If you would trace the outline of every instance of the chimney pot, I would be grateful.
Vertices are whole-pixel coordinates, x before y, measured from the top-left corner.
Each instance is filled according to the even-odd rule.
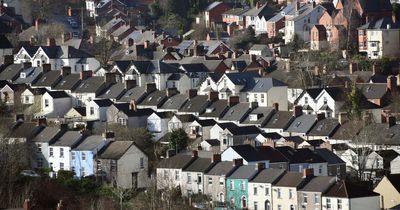
[[[63,66],[61,70],[61,76],[65,77],[71,74],[71,67],[67,66]]]
[[[233,166],[242,166],[243,164],[243,159],[239,158],[240,159],[234,159],[233,162]]]
[[[87,79],[91,77],[93,73],[92,71],[81,71],[80,74],[80,80],[82,80],[82,81]]]

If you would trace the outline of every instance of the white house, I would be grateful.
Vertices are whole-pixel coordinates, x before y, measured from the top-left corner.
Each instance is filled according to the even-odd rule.
[[[72,149],[78,145],[84,138],[84,137],[80,132],[76,131],[68,131],[58,139],[55,143],[50,145],[48,154],[49,154],[49,165],[52,170],[54,176],[55,175],[56,175],[59,170],[71,170],[71,161],[75,158],[71,156],[71,149]]]
[[[249,50],[249,54],[252,55],[260,56],[265,57],[270,57],[274,54],[273,53],[271,49],[269,49],[268,45],[262,44],[254,44]]]
[[[31,62],[33,67],[38,67],[44,64],[50,64],[52,69],[60,69],[64,66],[68,66],[71,67],[71,73],[79,73],[80,71],[97,70],[100,66],[100,62],[93,56],[83,51],[70,46],[56,46],[53,42],[55,41],[48,40],[50,46],[41,46],[37,48],[28,48],[30,49],[29,53],[23,46],[19,51],[14,57],[14,63],[18,63]],[[35,53],[32,56],[31,52],[36,49]]]
[[[248,11],[244,14],[245,18],[246,28],[251,27],[255,30],[257,36],[258,35],[263,33],[267,33],[267,21],[275,15],[275,13],[273,9],[269,7],[268,6],[267,4],[261,5],[260,2],[257,2],[255,7],[254,7]]]
[[[326,9],[322,5],[318,5],[314,2],[306,4],[301,4],[297,2],[294,15],[286,16],[285,26],[284,31],[284,36],[285,44],[291,42],[296,34],[299,38],[305,42],[310,42],[310,31],[312,26],[319,23],[319,19],[322,15]]]
[[[198,93],[200,95],[205,95],[209,94],[210,91],[216,91],[218,90],[217,83],[220,78],[220,76],[216,73],[210,73],[207,78],[200,84],[200,87]]]
[[[396,57],[400,55],[399,49],[400,45],[400,26],[397,22],[393,22],[392,17],[385,17],[375,21],[371,21],[362,26],[358,28],[359,52],[366,52],[369,58],[374,59],[378,59],[386,56],[389,57]]]
[[[376,210],[380,209],[380,198],[379,194],[372,191],[368,189],[364,189],[363,187],[344,181],[339,181],[325,193],[322,196],[322,210],[336,209],[349,210]]]
[[[221,134],[222,134],[225,129],[225,128],[230,127],[237,127],[237,125],[233,123],[229,122],[225,123],[218,123],[213,126],[210,130],[210,139],[219,139]]]
[[[106,122],[107,120],[107,110],[112,103],[109,99],[95,99],[91,101],[90,101],[85,108],[86,108],[86,119],[89,120],[98,120],[101,122]]]
[[[170,112],[154,112],[154,113],[150,115],[147,119],[147,128],[153,135],[153,140],[156,141],[157,141],[166,134],[168,133],[168,123],[171,119],[173,116],[174,115]]]
[[[243,165],[257,165],[257,163],[265,163],[265,167],[269,169],[269,160],[264,157],[266,156],[262,156],[262,150],[257,150],[257,149],[250,145],[239,145],[235,146],[231,146],[221,153],[221,160],[224,161],[232,161],[235,159],[243,159]]]
[[[42,131],[35,136],[32,140],[34,147],[34,149],[36,152],[32,161],[32,166],[35,168],[40,168],[44,167],[47,168],[50,166],[49,163],[49,145],[53,144],[65,131],[65,129],[61,129],[57,127],[45,127]]]
[[[259,107],[271,107],[278,106],[278,110],[286,111],[288,110],[287,89],[287,85],[280,81],[272,78],[256,78],[254,87],[252,89],[248,90],[247,94],[248,102],[257,102]]]
[[[34,115],[37,117],[46,117],[53,118],[62,117],[69,111],[72,106],[72,100],[70,96],[63,91],[48,91],[42,96],[41,105],[41,112]]]

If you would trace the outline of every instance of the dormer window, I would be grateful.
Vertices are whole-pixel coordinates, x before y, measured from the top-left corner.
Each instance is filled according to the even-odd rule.
[[[259,114],[250,114],[249,117],[250,121],[257,121],[259,118]]]
[[[23,71],[20,75],[21,78],[26,78],[26,73],[24,72]]]

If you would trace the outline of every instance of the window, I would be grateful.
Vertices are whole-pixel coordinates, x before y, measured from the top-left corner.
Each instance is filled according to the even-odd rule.
[[[71,159],[74,160],[75,160],[75,152],[71,152]]]
[[[49,148],[49,156],[52,157],[53,157],[53,148]]]
[[[175,180],[178,180],[179,178],[179,171],[176,170],[175,173]]]
[[[338,177],[340,174],[340,166],[337,166],[337,170],[336,168],[337,172]]]
[[[264,96],[265,98],[264,94],[261,94],[261,103],[264,103],[265,99]]]
[[[242,180],[241,183],[241,190],[244,191],[245,189],[245,181]]]
[[[266,187],[265,190],[265,195],[267,195],[268,196],[270,192],[269,191],[269,187]]]
[[[81,169],[81,176],[84,177],[85,175],[85,168],[83,166]]]
[[[82,154],[82,160],[86,160],[86,155],[83,151]]]
[[[308,203],[308,197],[306,193],[303,193],[303,203],[306,204]]]
[[[306,97],[304,98],[305,104],[308,104],[308,97]]]
[[[257,187],[254,187],[253,191],[254,189],[254,195],[257,195]]]
[[[328,197],[326,200],[326,205],[329,210],[331,207],[331,201]]]
[[[208,179],[208,184],[211,185],[212,185],[212,178],[210,176]]]
[[[289,189],[289,199],[292,199],[293,197],[293,190],[291,189]]]
[[[42,144],[37,144],[37,152],[40,153],[42,152]]]
[[[127,120],[123,118],[119,118],[118,121],[119,124],[122,125],[127,125]]]
[[[254,202],[254,210],[258,210],[258,202]]]
[[[233,180],[230,180],[230,184],[229,182],[230,186],[230,190],[234,190],[234,184]]]
[[[319,169],[319,173],[321,176],[322,172],[322,166],[320,164]]]
[[[323,102],[326,106],[327,102],[327,98],[325,96],[323,99]]]
[[[337,208],[338,210],[342,209],[342,201],[343,200],[339,199],[337,201]]]
[[[314,194],[314,204],[318,204],[320,199],[318,194]]]
[[[242,208],[244,209],[247,208],[247,201],[245,196],[243,196],[241,200],[242,204]]]
[[[29,96],[25,96],[25,103],[29,103],[30,99],[29,101]]]
[[[189,172],[187,175],[187,183],[190,184],[191,182],[191,174]]]
[[[60,148],[60,156],[61,158],[64,157],[64,149],[62,148]]]
[[[117,168],[116,161],[112,160],[110,163],[110,172],[116,172],[117,170]]]
[[[278,205],[278,210],[282,210],[282,206],[280,205]]]
[[[94,107],[90,107],[90,115],[94,115]]]
[[[49,107],[49,100],[47,99],[45,99],[45,106],[46,108]]]
[[[140,168],[143,169],[144,167],[144,159],[142,156],[140,159]]]
[[[222,187],[224,184],[224,178],[220,178],[219,181],[219,183]]]
[[[64,163],[60,162],[60,170],[64,170]]]
[[[43,159],[42,158],[38,158],[37,161],[37,166],[38,168],[42,168],[43,166]]]
[[[277,190],[277,198],[282,198],[281,191],[281,190],[279,187]]]
[[[210,80],[207,80],[207,86],[210,86],[211,85]]]
[[[376,47],[377,46],[376,42],[371,42],[370,46],[372,47]]]
[[[201,174],[198,174],[197,177],[197,183],[200,184],[201,184],[202,180],[202,178]]]

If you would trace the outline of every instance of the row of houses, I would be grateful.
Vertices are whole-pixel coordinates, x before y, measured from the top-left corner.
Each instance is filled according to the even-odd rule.
[[[2,137],[3,141],[11,141],[22,143],[30,143],[27,145],[32,145],[31,152],[32,150],[32,168],[38,169],[42,168],[46,168],[50,169],[50,177],[56,177],[59,171],[73,171],[76,178],[96,176],[103,181],[112,185],[125,188],[144,188],[148,186],[150,178],[150,174],[148,166],[149,158],[148,154],[141,149],[135,142],[129,141],[115,141],[113,132],[108,131],[100,135],[91,135],[88,130],[83,130],[79,131],[69,130],[68,125],[62,124],[58,127],[46,126],[46,120],[39,120],[36,122],[25,122],[20,117],[10,128],[10,133]]]
[[[215,209],[225,208],[242,209],[334,209],[379,209],[379,194],[360,186],[355,185],[346,181],[339,181],[336,177],[330,176],[314,176],[313,169],[304,169],[299,172],[289,171],[277,168],[266,168],[266,163],[243,165],[243,159],[234,159],[230,161],[223,160],[224,153],[221,155],[215,154],[210,158],[199,157],[195,150],[192,155],[185,155],[181,154],[162,160],[157,167],[157,188],[162,189],[180,186],[183,195],[189,197],[193,194],[202,193],[211,197]],[[254,157],[256,155],[248,154]]]

